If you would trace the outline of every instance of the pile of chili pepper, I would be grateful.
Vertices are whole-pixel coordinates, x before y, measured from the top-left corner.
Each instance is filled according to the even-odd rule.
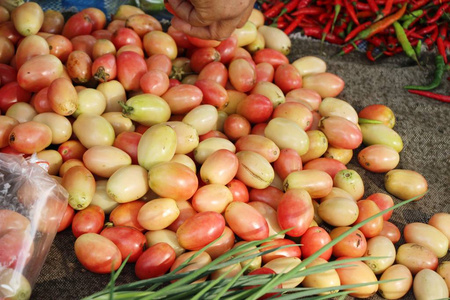
[[[266,18],[266,23],[271,26],[276,26],[281,29],[287,34],[300,31],[305,35],[335,44],[342,45],[340,56],[361,48],[360,45],[364,44],[366,55],[370,60],[374,61],[381,56],[391,56],[403,52],[417,62],[419,61],[422,44],[432,50],[435,46],[446,63],[448,63],[446,51],[450,53],[450,33],[448,29],[450,22],[450,0],[294,0],[259,0],[261,10]]]

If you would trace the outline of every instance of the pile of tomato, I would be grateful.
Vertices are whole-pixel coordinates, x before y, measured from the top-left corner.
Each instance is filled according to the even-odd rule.
[[[65,20],[60,12],[42,10],[38,4],[29,1],[10,12],[0,6],[0,152],[27,156],[34,153],[49,164],[49,172],[69,193],[69,203],[57,231],[70,229],[77,238],[74,247],[77,258],[86,269],[95,273],[107,273],[117,268],[129,254],[128,263],[134,263],[136,276],[141,279],[161,276],[219,237],[223,236],[182,271],[199,268],[239,244],[280,234],[270,246],[293,245],[265,255],[254,261],[250,271],[265,267],[276,273],[289,270],[350,227],[394,205],[393,197],[407,199],[422,195],[428,188],[426,179],[417,171],[396,169],[404,143],[394,129],[395,117],[391,109],[383,105],[371,105],[358,112],[346,101],[336,98],[344,88],[344,80],[327,71],[326,63],[320,58],[308,56],[289,62],[290,40],[280,29],[264,26],[264,16],[255,9],[246,25],[224,41],[202,40],[186,35],[170,26],[165,32],[157,20],[136,7],[122,5],[109,23],[104,13],[96,8],[84,9]],[[416,297],[433,295],[448,297],[450,263],[438,261],[448,252],[450,213],[437,213],[425,224],[408,224],[403,231],[406,244],[396,247],[402,233],[389,219],[392,213],[387,213],[357,230],[313,262],[310,266],[345,257],[380,256],[387,258],[352,263],[356,265],[283,283],[283,287],[320,287],[376,281],[379,274],[382,279],[401,278],[405,280],[356,288],[350,295],[363,298],[378,292],[387,299],[401,298],[413,285],[413,276],[425,270],[414,282]],[[346,168],[358,148],[357,160],[366,170],[385,174],[385,193],[365,195],[363,178],[356,171]],[[210,278],[218,278],[226,270],[217,270]],[[429,278],[433,278],[433,289],[425,289]],[[1,260],[0,268],[11,267]],[[241,270],[239,264],[230,276]],[[278,233],[292,227],[285,235]]]

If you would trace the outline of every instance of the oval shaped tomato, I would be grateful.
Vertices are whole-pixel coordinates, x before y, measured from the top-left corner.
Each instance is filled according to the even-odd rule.
[[[309,227],[314,217],[314,210],[311,198],[306,190],[293,188],[284,193],[278,205],[277,216],[280,227],[283,229],[293,228],[285,234],[295,237],[302,236]]]
[[[302,235],[301,240],[301,244],[300,248],[302,253],[302,258],[305,259],[315,253],[323,247],[328,243],[331,242],[331,237],[326,230],[318,226],[314,226],[308,228],[306,232]],[[333,246],[319,256],[320,257],[328,261],[331,257],[333,250]]]
[[[129,256],[127,263],[136,262],[143,252],[146,241],[145,235],[140,231],[134,228],[125,226],[116,226],[114,227],[108,227],[104,229],[100,232],[101,235],[109,239],[118,247],[120,251],[122,256],[122,260]]]
[[[105,214],[101,207],[94,205],[89,205],[88,207],[76,213],[72,221],[72,231],[75,237],[77,238],[83,234],[88,233],[100,233],[104,225],[105,218]]]
[[[169,244],[162,242],[154,245],[145,250],[136,262],[135,268],[135,272],[136,276],[140,279],[145,279],[152,278],[160,276],[164,274],[170,269],[174,262],[176,258],[176,254],[173,248]]]

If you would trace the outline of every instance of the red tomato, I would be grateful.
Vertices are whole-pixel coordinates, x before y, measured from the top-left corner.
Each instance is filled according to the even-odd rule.
[[[302,254],[301,248],[292,240],[281,238],[283,239],[275,239],[271,241],[260,244],[262,248],[261,251],[266,251],[274,248],[283,247],[287,247],[285,248],[279,249],[269,253],[262,255],[262,259],[263,265],[270,261],[277,258],[284,257],[296,257],[300,258]]]
[[[89,15],[90,18],[92,23],[93,23],[92,28],[93,31],[100,30],[104,28],[106,24],[106,17],[105,13],[101,10],[97,8],[93,7],[89,7],[82,10],[85,14]]]
[[[249,121],[244,117],[238,114],[230,114],[225,120],[223,126],[223,130],[224,132],[230,140],[235,141],[239,139],[241,137],[249,135],[251,130],[251,125]]]
[[[299,171],[303,169],[302,160],[300,156],[296,150],[289,148],[284,149],[280,150],[280,154],[277,160],[273,164],[274,170],[280,177],[283,180],[291,173],[295,171]]]
[[[113,33],[111,41],[113,43],[117,50],[126,45],[135,45],[139,47],[140,48],[142,48],[142,43],[141,39],[137,33],[133,30],[129,28],[119,28]]]
[[[95,59],[92,64],[92,69],[91,67],[93,77],[100,82],[106,82],[115,79],[117,75],[117,68],[116,59],[114,55],[110,53],[101,56]]]
[[[370,217],[380,212],[379,208],[375,202],[371,200],[361,200],[357,202],[359,210],[359,214],[357,219],[354,224],[357,224]],[[383,226],[383,217],[381,216],[376,218],[368,223],[359,228],[362,233],[363,233],[366,238],[370,238],[379,235],[382,230]]]
[[[30,101],[30,105],[32,105],[36,111],[38,113],[49,112],[53,112],[52,108],[51,107],[50,101],[48,98],[48,87],[42,89],[33,95]]]
[[[302,77],[298,71],[293,65],[289,64],[282,64],[276,68],[274,79],[275,84],[282,90],[285,94],[292,90],[302,87]]]
[[[143,205],[147,203],[147,202],[140,200],[136,200],[131,202],[120,204],[115,208],[111,212],[109,216],[109,221],[113,223],[115,227],[116,226],[129,226],[137,229],[142,232],[144,229],[139,223],[137,219],[138,214],[140,209]]]
[[[166,228],[172,231],[176,232],[181,225],[188,219],[198,213],[194,210],[194,209],[189,201],[177,201],[177,206],[180,212],[180,213],[176,220],[171,223],[171,224]]]
[[[194,46],[199,48],[210,47],[217,47],[222,42],[215,40],[210,40],[202,39],[192,36],[187,35],[187,37],[190,43]]]
[[[191,57],[190,58],[190,65],[193,71],[197,73],[198,73],[208,64],[215,61],[220,61],[220,54],[215,48],[211,47],[207,47],[205,48],[198,48],[193,52]]]
[[[12,44],[16,45],[17,43],[23,36],[16,30],[15,26],[12,21],[7,21],[0,24],[0,36],[6,37]]]
[[[255,125],[254,125],[252,129],[251,134],[260,135],[265,136],[264,132],[267,125],[267,123],[260,123]]]
[[[29,219],[12,210],[2,209],[0,212],[0,268],[14,268],[19,261],[22,264],[28,262],[34,249],[33,238],[29,233],[29,229],[31,225]]]
[[[337,148],[351,149],[355,149],[361,145],[362,141],[362,135],[361,131],[357,125],[346,119],[342,117],[336,116],[324,117],[320,122],[319,128],[326,136],[330,145]]]
[[[259,94],[250,94],[245,98],[238,103],[236,109],[236,113],[243,116],[250,122],[254,124],[261,123],[268,121],[272,114],[273,110],[273,105],[269,98],[263,95]]]
[[[16,80],[17,74],[17,70],[14,68],[6,64],[0,63],[0,87]]]
[[[244,92],[248,92],[255,86],[256,82],[256,72],[254,66],[247,60],[243,58],[239,58],[233,60],[229,65],[228,69],[229,71],[229,79],[232,85],[237,91]]]
[[[188,49],[193,47],[193,46],[189,41],[186,34],[183,32],[176,29],[172,26],[169,26],[167,32],[174,40],[177,46],[180,48]]]
[[[130,51],[126,51],[121,53],[117,57],[117,71],[118,79],[123,86],[127,91],[132,90],[136,90],[140,88],[140,80],[142,76],[147,72],[147,65],[144,58],[138,54],[134,52]]]
[[[69,55],[73,50],[73,46],[71,41],[67,38],[62,35],[61,35],[56,34],[51,36],[46,39],[50,49],[50,54],[51,54],[57,57],[64,63],[66,62]]]
[[[137,132],[127,132],[125,131],[116,136],[113,146],[118,148],[126,152],[131,157],[133,165],[134,164],[138,164],[137,155],[137,148],[140,140],[142,136],[143,135]]]
[[[273,81],[275,72],[274,67],[270,64],[266,62],[261,62],[263,63],[258,63],[255,68],[256,72],[256,82],[264,81],[271,82]]]
[[[233,201],[244,202],[246,203],[249,202],[249,194],[247,186],[241,181],[237,179],[232,179],[227,185],[233,196]]]
[[[302,258],[305,259],[315,253],[328,243],[331,242],[331,238],[327,231],[323,228],[316,226],[312,226],[314,227],[309,227],[307,231],[302,235],[301,240],[301,244],[300,248],[302,253]],[[333,249],[332,247],[323,253],[318,257],[320,257],[328,261],[332,255]]]
[[[66,161],[70,159],[82,159],[84,153],[87,149],[77,140],[69,140],[59,145],[58,150],[62,157],[63,161]]]
[[[21,87],[18,82],[15,81],[4,84],[0,89],[0,110],[5,113],[12,104],[19,102],[28,102],[31,97],[31,93]]]
[[[283,194],[277,208],[277,217],[279,225],[283,229],[293,228],[285,234],[295,237],[302,236],[310,226],[314,216],[314,210],[311,198],[307,191],[302,189],[297,189],[290,189]]]
[[[92,77],[92,61],[89,55],[85,51],[77,50],[70,53],[66,63],[67,71],[70,77],[74,82],[82,84],[83,83],[87,83]]]
[[[36,56],[30,59],[22,65],[18,71],[17,80],[20,86],[27,91],[36,92],[43,88],[47,87],[56,79],[60,77],[63,73],[64,68],[60,60],[54,55],[49,54],[45,55]]]
[[[176,258],[176,254],[173,248],[166,243],[162,242],[154,245],[145,250],[136,262],[135,268],[135,272],[136,276],[140,279],[145,279],[157,277],[164,275],[172,266]]]
[[[23,153],[30,154],[41,151],[50,145],[52,140],[52,132],[50,128],[43,123],[38,122],[34,121],[28,121],[28,122],[17,124],[11,131],[9,138],[9,145],[16,150]]]
[[[195,85],[203,92],[203,97],[202,104],[209,104],[215,106],[218,110],[225,108],[228,104],[229,101],[228,94],[224,87],[215,81],[208,79],[196,79]]]
[[[375,193],[367,197],[367,199],[374,201],[377,205],[381,211],[391,207],[395,204],[391,196],[388,195],[383,193]],[[389,220],[392,215],[393,211],[392,210],[382,215],[384,220],[386,221]]]
[[[77,258],[84,268],[94,273],[105,274],[110,273],[112,269],[117,270],[120,266],[122,262],[121,254],[119,249],[112,241],[107,238],[95,233],[86,233],[76,239],[74,247]]]
[[[226,209],[225,214],[225,218],[229,227],[241,238],[247,241],[258,240],[263,239],[268,237],[269,233],[269,229],[268,224],[264,217],[254,208],[248,204],[243,202],[231,202]]]
[[[123,260],[130,255],[127,262],[136,262],[140,256],[143,252],[146,241],[145,235],[140,231],[134,228],[125,226],[115,226],[113,227],[108,227],[102,230],[100,234],[101,235],[111,240],[119,249],[121,253]]]
[[[238,43],[237,37],[235,35],[231,35],[231,36],[221,42],[216,48],[216,49],[220,54],[220,61],[224,64],[228,64],[235,55]]]
[[[70,226],[71,226],[72,222],[73,219],[75,214],[75,210],[69,205],[68,204],[60,222],[57,232],[60,232],[66,229]]]
[[[341,162],[335,159],[321,157],[308,161],[303,167],[304,170],[309,170],[314,169],[323,171],[329,174],[332,178],[341,170],[347,169],[347,167]]]
[[[104,212],[100,206],[94,205],[89,205],[88,207],[76,213],[72,221],[72,231],[75,237],[78,237],[86,233],[100,233],[104,226],[105,216]]]
[[[346,256],[351,257],[361,257],[366,254],[367,245],[367,241],[365,236],[360,230],[356,230],[356,231],[352,233],[343,239],[333,246],[333,256],[338,257],[342,257]],[[330,236],[332,240],[333,240],[351,228],[352,227],[336,227],[330,232]]]
[[[259,50],[253,54],[253,59],[255,62],[257,64],[265,62],[270,63],[274,68],[275,70],[279,66],[283,64],[289,64],[289,60],[288,59],[285,55],[278,51],[273,49],[267,48]]]
[[[384,220],[383,223],[383,228],[379,235],[382,236],[384,236],[391,240],[393,243],[397,243],[400,239],[401,237],[401,233],[398,227],[394,224],[388,221]]]
[[[62,35],[70,39],[76,36],[83,35],[88,35],[92,32],[93,28],[93,23],[89,15],[85,12],[81,11],[71,16],[66,22],[63,28]]]
[[[178,228],[176,233],[178,241],[183,248],[190,250],[199,250],[222,235],[225,227],[225,219],[221,214],[211,211],[207,211],[203,212],[200,212],[189,218]]]
[[[217,130],[212,130],[204,134],[199,136],[199,142],[200,142],[209,138],[213,137],[217,137],[227,139],[229,138],[222,132]]]
[[[94,44],[96,44],[97,40],[96,38],[91,35],[82,35],[74,37],[70,40],[72,44],[74,52],[76,50],[85,52],[92,60],[93,56],[93,52]]]
[[[276,210],[277,210],[279,202],[284,193],[283,192],[283,191],[275,187],[271,186],[268,187],[264,189],[254,189],[250,190],[249,196],[249,200],[253,202],[254,201],[258,201],[263,202],[269,205]]]
[[[223,87],[225,87],[228,80],[228,71],[224,64],[221,62],[215,61],[206,65],[200,72],[198,76],[197,81],[205,79],[208,79],[218,83],[219,84]]]
[[[148,71],[154,70],[158,70],[162,71],[168,75],[168,76],[171,74],[172,70],[172,62],[168,56],[164,54],[153,54],[153,55],[146,59],[146,62]]]
[[[169,87],[169,78],[167,74],[160,70],[154,69],[150,70],[143,75],[140,80],[140,85],[141,89],[144,93],[148,93],[160,96],[166,92]]]
[[[170,88],[169,87],[168,91],[161,96],[169,105],[171,110],[172,114],[184,114],[188,112],[197,106],[202,102],[203,98],[203,94],[201,90],[197,87],[193,85],[185,84],[181,84]]]

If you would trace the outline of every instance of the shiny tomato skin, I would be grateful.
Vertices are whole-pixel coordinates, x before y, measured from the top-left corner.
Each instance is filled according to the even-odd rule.
[[[309,227],[314,217],[314,210],[311,198],[306,190],[293,188],[285,192],[278,205],[277,216],[279,225],[283,229],[294,228],[286,233],[288,236],[298,237],[303,235]]]
[[[116,226],[128,226],[136,228],[140,231],[144,231],[144,229],[139,223],[137,219],[138,213],[141,208],[146,202],[142,200],[136,200],[131,202],[119,204],[120,205],[113,209],[109,216],[109,221],[113,223],[115,227]]]
[[[142,136],[143,135],[137,132],[127,132],[125,131],[116,136],[113,146],[118,148],[126,152],[131,157],[133,165],[134,164],[138,164],[137,153],[137,147],[140,140]]]
[[[322,228],[318,226],[313,226],[308,229],[301,238],[301,246],[300,246],[302,253],[302,258],[305,259],[310,256],[316,252],[328,243],[331,242],[331,238],[329,234]],[[333,249],[332,247],[324,253],[318,256],[328,261],[332,254]]]
[[[90,17],[87,13],[83,12],[78,12],[70,17],[66,22],[63,28],[62,35],[70,39],[77,36],[84,35],[89,35],[92,31],[93,27],[93,23]]]
[[[362,257],[366,253],[367,245],[367,241],[365,236],[360,230],[356,230],[356,231],[352,233],[339,242],[333,246],[333,256],[338,257],[342,257],[346,256],[351,257]],[[334,239],[346,231],[350,229],[350,227],[335,227],[330,233],[330,238]]]
[[[80,263],[88,270],[94,273],[103,274],[109,274],[112,269],[117,270],[120,266],[122,262],[120,250],[118,248],[113,242],[99,234],[93,233],[86,233],[77,238],[74,246],[76,255]]]
[[[176,254],[173,248],[166,243],[162,242],[154,245],[145,250],[136,262],[135,268],[135,272],[136,276],[140,279],[145,279],[157,277],[162,275],[166,273],[171,267],[176,258]]]
[[[131,51],[127,51],[120,53],[117,57],[117,77],[120,83],[124,86],[125,90],[138,90],[140,87],[140,79],[147,71],[147,65],[143,57],[136,53]]]
[[[0,86],[2,86],[8,83],[12,82],[16,80],[17,72],[17,70],[11,66],[6,64],[0,63]]]
[[[75,237],[78,237],[86,233],[100,233],[104,225],[105,217],[104,211],[99,206],[95,205],[91,205],[86,208],[82,210],[77,212],[73,218],[72,223],[72,231]]]
[[[216,49],[220,54],[220,61],[224,64],[228,64],[234,56],[238,47],[238,41],[236,36],[235,35],[231,35],[231,36],[221,42],[216,48]]]
[[[122,260],[123,260],[130,255],[127,261],[129,263],[137,261],[140,256],[143,252],[146,241],[145,235],[140,231],[134,228],[125,226],[117,226],[113,227],[108,227],[103,229],[100,234],[114,242],[119,249],[122,255]]]
[[[70,226],[71,226],[72,222],[73,219],[75,214],[75,210],[69,205],[68,206],[67,204],[66,209],[61,219],[57,232],[60,232],[66,229]]]
[[[44,124],[34,121],[29,121],[27,122],[18,124],[11,130],[9,138],[9,145],[16,150],[23,153],[30,154],[41,151],[50,145],[52,140],[52,133],[51,128]]]
[[[273,186],[270,186],[264,189],[254,189],[250,190],[249,195],[249,200],[252,201],[258,201],[263,202],[269,205],[276,210],[277,210],[280,200],[283,195],[283,191]]]
[[[225,226],[225,219],[221,214],[211,211],[204,211],[196,214],[185,221],[177,230],[177,238],[181,246],[186,249],[193,250],[198,250],[205,246],[219,237],[223,233]]]
[[[247,187],[243,182],[239,180],[234,178],[226,185],[230,190],[233,196],[233,201],[245,202],[245,203],[249,202],[249,192]]]
[[[301,157],[296,150],[289,148],[284,149],[280,150],[280,154],[277,160],[273,164],[274,169],[277,174],[284,180],[289,174],[295,171],[299,171],[303,169],[303,166]]]
[[[241,115],[254,124],[261,123],[268,121],[272,114],[273,110],[273,105],[271,101],[266,96],[259,94],[251,94],[239,102],[236,108],[237,114]]]
[[[296,257],[301,258],[302,254],[300,246],[296,245],[294,241],[287,239],[281,238],[283,239],[275,239],[271,241],[260,244],[263,248],[262,251],[264,251],[279,247],[283,247],[287,246],[287,247],[262,255],[262,259],[263,265],[270,261],[277,258],[282,257]]]
[[[135,45],[141,48],[142,48],[142,43],[141,39],[137,33],[133,30],[129,28],[120,28],[114,32],[112,36],[111,42],[115,45],[116,49],[120,49],[122,46],[129,45]]]
[[[5,113],[12,104],[19,102],[28,102],[30,99],[32,94],[21,87],[16,81],[12,81],[3,85],[0,89],[0,110]]]

